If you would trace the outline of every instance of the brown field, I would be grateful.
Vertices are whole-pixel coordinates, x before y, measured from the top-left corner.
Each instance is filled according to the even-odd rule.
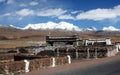
[[[12,48],[16,47],[27,46],[32,44],[41,43],[45,43],[45,36],[50,34],[50,36],[72,36],[74,34],[78,34],[79,38],[85,39],[90,38],[111,38],[112,42],[120,42],[120,37],[119,39],[120,35],[120,32],[105,32],[101,31],[97,32],[83,31],[85,32],[77,31],[73,31],[59,30],[60,29],[54,30],[22,30],[9,27],[0,27],[0,48]]]

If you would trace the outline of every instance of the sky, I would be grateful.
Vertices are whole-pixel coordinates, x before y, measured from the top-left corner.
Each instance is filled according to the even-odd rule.
[[[72,24],[79,27],[80,28],[89,28],[94,27],[99,30],[107,28],[114,27],[117,29],[120,29],[120,0],[0,0],[0,25],[13,25],[18,27],[22,27],[22,28],[30,24],[35,24],[52,22],[55,23],[65,22],[71,24]]]

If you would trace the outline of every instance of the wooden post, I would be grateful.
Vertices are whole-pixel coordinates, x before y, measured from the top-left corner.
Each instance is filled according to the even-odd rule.
[[[91,58],[90,57],[89,47],[87,50],[87,59]]]

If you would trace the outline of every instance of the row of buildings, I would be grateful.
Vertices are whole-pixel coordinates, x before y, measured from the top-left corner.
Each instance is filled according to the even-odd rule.
[[[54,51],[55,49],[56,53],[56,54],[60,55],[61,54],[68,54],[72,56],[73,57],[86,57],[84,58],[93,57],[102,57],[113,56],[117,54],[119,52],[120,48],[120,44],[118,43],[112,43],[110,38],[96,39],[81,39],[76,35],[74,35],[70,37],[54,37],[46,36],[46,43],[49,50],[53,50]]]
[[[101,45],[99,44],[104,45],[112,45],[111,40],[110,38],[98,39],[81,39],[76,35],[74,35],[70,37],[54,37],[46,36],[46,42],[48,46],[87,46],[92,45],[90,46],[97,44]]]
[[[49,55],[54,56],[52,55],[56,56],[67,55],[71,55],[71,57],[76,58],[80,58],[85,57],[83,58],[93,57],[91,58],[96,57],[100,57],[113,56],[119,52],[120,48],[120,43],[112,43],[110,38],[96,39],[82,39],[78,37],[78,35],[74,34],[76,35],[73,35],[69,37],[56,37],[46,36],[46,44],[37,46],[20,47],[19,47],[12,49],[5,49],[7,50],[0,49],[0,51],[5,51],[9,53],[20,54],[28,56],[51,56]]]

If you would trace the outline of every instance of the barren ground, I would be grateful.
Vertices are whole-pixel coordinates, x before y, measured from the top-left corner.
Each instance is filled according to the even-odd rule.
[[[78,35],[81,39],[92,38],[111,38],[112,42],[120,42],[120,32],[107,32],[99,31],[93,32],[87,31],[83,32],[79,31],[74,31],[58,30],[22,30],[13,28],[5,27],[0,27],[0,48],[11,48],[25,46],[30,46],[28,45],[39,43],[37,44],[41,43],[45,43],[46,40],[45,39],[46,35],[49,35],[50,33],[50,36],[72,36],[74,34],[78,34]]]

